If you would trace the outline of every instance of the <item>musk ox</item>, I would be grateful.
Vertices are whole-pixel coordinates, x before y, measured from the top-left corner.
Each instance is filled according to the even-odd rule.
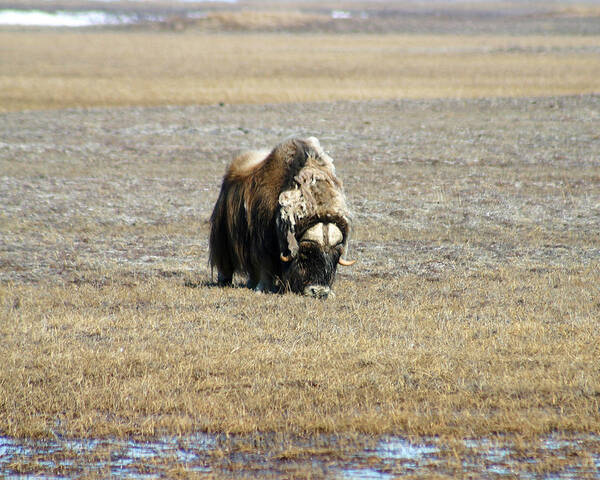
[[[312,137],[306,139],[294,138],[283,142],[270,151],[248,152],[236,158],[228,167],[210,221],[210,264],[217,269],[219,286],[231,285],[234,272],[248,274],[247,286],[258,291],[279,292],[288,291],[321,298],[330,295],[338,264],[348,266],[354,263],[343,259],[348,243],[350,231],[350,218],[341,181],[336,177],[332,159],[324,152],[316,138]]]

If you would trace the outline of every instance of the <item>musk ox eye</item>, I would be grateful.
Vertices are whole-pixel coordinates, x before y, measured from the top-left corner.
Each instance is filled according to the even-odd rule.
[[[315,249],[320,247],[319,243],[315,242],[316,241],[310,240],[302,239],[299,244],[300,248],[307,249]]]

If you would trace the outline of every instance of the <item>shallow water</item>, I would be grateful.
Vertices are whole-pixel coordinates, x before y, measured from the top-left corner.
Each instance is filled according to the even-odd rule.
[[[61,479],[80,474],[92,474],[126,479],[133,478],[140,479],[167,476],[176,468],[184,472],[198,474],[216,472],[228,476],[269,476],[299,471],[348,479],[370,479],[387,480],[403,474],[426,475],[431,473],[484,475],[493,478],[513,477],[517,474],[522,478],[574,479],[589,476],[600,478],[600,436],[582,436],[569,438],[547,437],[537,444],[534,455],[521,452],[509,443],[484,438],[463,441],[465,448],[461,454],[449,453],[446,445],[433,439],[415,443],[401,437],[383,437],[378,440],[367,441],[361,449],[345,451],[341,445],[340,455],[314,454],[291,456],[281,455],[281,445],[274,441],[250,440],[246,437],[229,437],[222,435],[197,434],[185,437],[166,436],[152,441],[113,439],[25,440],[0,437],[0,473],[5,478],[17,478],[24,474],[46,479]],[[336,446],[340,438],[319,436],[317,441],[320,446],[330,444]],[[297,439],[296,447],[301,450],[312,445],[312,439]],[[552,467],[537,468],[543,460],[552,459]],[[319,452],[319,448],[310,449],[306,452]]]

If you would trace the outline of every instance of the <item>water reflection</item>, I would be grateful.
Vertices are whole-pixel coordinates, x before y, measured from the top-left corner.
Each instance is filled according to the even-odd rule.
[[[207,453],[215,449],[215,436],[201,434],[187,437],[183,440],[176,437],[164,437],[155,441],[139,441],[123,439],[100,440],[96,439],[40,440],[25,440],[0,437],[0,472],[8,473],[12,469],[15,474],[24,468],[29,473],[35,473],[37,478],[66,478],[70,475],[53,475],[54,472],[70,472],[81,469],[87,473],[108,473],[111,477],[124,478],[156,478],[156,471],[150,469],[147,474],[143,471],[151,463],[188,465],[187,471],[210,472],[204,460]]]
[[[428,473],[484,475],[495,478],[513,477],[517,474],[523,478],[537,478],[542,471],[544,478],[572,479],[587,475],[597,475],[600,470],[600,436],[581,436],[574,438],[547,437],[537,444],[535,455],[525,455],[510,443],[485,438],[462,441],[463,449],[449,454],[447,446],[434,439],[416,442],[400,437],[383,437],[376,441],[365,438],[358,449],[348,448],[349,444],[340,437],[297,438],[233,437],[222,435],[198,434],[184,437],[167,436],[153,441],[140,441],[121,439],[87,439],[25,440],[0,437],[0,472],[7,478],[19,478],[24,475],[47,479],[62,479],[82,474],[136,479],[153,478],[173,474],[205,474],[216,473],[228,476],[257,476],[302,473],[357,479],[387,480],[405,474],[424,474]],[[554,459],[549,467],[542,465],[545,457]]]

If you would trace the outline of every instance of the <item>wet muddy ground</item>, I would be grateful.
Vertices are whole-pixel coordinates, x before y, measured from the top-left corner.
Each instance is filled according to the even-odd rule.
[[[596,476],[600,470],[600,455],[597,451],[586,456],[581,450],[590,442],[599,445],[600,436],[577,436],[566,439],[556,436],[549,436],[541,440],[536,449],[537,458],[529,458],[513,443],[491,438],[464,440],[462,452],[453,450],[451,445],[434,438],[413,440],[401,437],[386,436],[379,439],[356,437],[351,448],[340,449],[333,458],[329,451],[340,443],[340,439],[333,436],[320,436],[316,441],[298,438],[286,443],[285,452],[278,448],[277,440],[251,439],[233,436],[198,434],[185,437],[165,437],[151,441],[119,440],[70,440],[28,441],[0,438],[0,471],[15,479],[19,473],[35,474],[37,478],[71,478],[75,475],[121,478],[152,478],[169,476],[176,465],[180,473],[202,476],[238,477],[305,476],[388,480],[403,474],[424,477],[430,474],[470,476],[492,478],[513,478],[519,472],[519,478],[575,479]],[[552,458],[554,468],[545,470],[539,458]],[[290,453],[291,446],[299,448],[298,453]],[[311,451],[304,451],[312,442],[314,446]],[[248,449],[248,441],[254,444]]]

